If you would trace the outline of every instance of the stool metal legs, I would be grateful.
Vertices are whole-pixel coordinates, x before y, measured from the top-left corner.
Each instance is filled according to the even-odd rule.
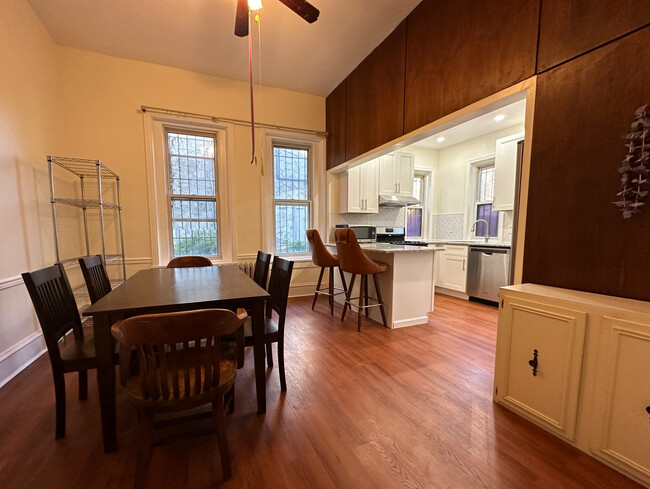
[[[334,285],[334,267],[329,267],[329,282],[327,291],[321,289],[321,284],[325,268],[326,267],[321,267],[321,268],[312,303],[312,311],[314,308],[319,294],[327,295],[329,299],[330,310],[330,314],[333,315],[334,309],[334,296],[341,294],[346,294],[347,292],[346,282],[342,270],[338,266],[343,287],[344,288],[336,287]]]
[[[379,286],[378,279],[376,274],[372,274],[377,297],[378,298],[369,298],[368,275],[361,275],[359,296],[354,298],[351,297],[354,284],[357,275],[353,273],[346,295],[346,299],[343,307],[343,311],[341,317],[341,321],[343,321],[348,307],[351,311],[353,304],[357,309],[358,314],[357,323],[358,331],[361,331],[361,326],[362,310],[365,310],[366,317],[369,317],[369,307],[379,307],[381,314],[384,326],[387,327],[387,320]],[[355,306],[351,301],[356,299],[358,301]],[[370,299],[377,303],[369,304]]]

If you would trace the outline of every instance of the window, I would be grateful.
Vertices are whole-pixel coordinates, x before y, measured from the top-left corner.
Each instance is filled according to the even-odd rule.
[[[497,237],[499,225],[499,211],[492,211],[492,205],[494,190],[494,162],[490,164],[476,167],[477,171],[475,197],[475,220],[483,219],[489,223],[489,237]],[[476,222],[474,237],[485,237],[486,233],[486,226],[484,222]]]
[[[422,238],[424,234],[424,208],[425,188],[424,175],[415,175],[413,183],[413,197],[417,199],[420,203],[419,204],[407,207],[407,216],[406,237],[411,238]]]
[[[219,257],[220,253],[218,234],[217,205],[218,201],[216,179],[215,136],[186,133],[167,131],[169,190],[171,217],[172,256],[198,255]]]
[[[275,253],[280,254],[296,254],[309,252],[309,247],[306,237],[306,231],[311,225],[311,214],[312,210],[311,191],[310,150],[305,148],[290,147],[282,145],[273,145],[273,193],[275,221]]]

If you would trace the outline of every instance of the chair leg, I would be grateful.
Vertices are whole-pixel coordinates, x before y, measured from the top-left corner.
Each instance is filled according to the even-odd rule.
[[[150,462],[153,445],[154,435],[154,423],[153,414],[145,409],[138,409],[140,424],[140,437],[137,457],[136,462],[136,471],[134,483],[134,489],[146,489],[148,467]]]
[[[221,461],[223,475],[225,480],[231,479],[232,473],[232,469],[226,431],[223,399],[221,396],[217,396],[215,400],[212,401],[213,413]]]
[[[266,344],[267,364],[268,368],[273,368],[273,364],[272,343],[268,343]]]
[[[81,370],[78,372],[79,380],[79,400],[87,400],[88,394],[88,379],[87,370]]]
[[[278,356],[279,372],[281,388],[281,392],[286,392],[287,388],[286,383],[285,371],[284,354],[284,340],[282,337],[278,342]]]
[[[55,401],[56,407],[56,425],[55,438],[58,439],[65,437],[66,421],[66,398],[64,374],[61,372],[54,374]]]
[[[226,394],[224,397],[224,405],[225,403],[227,409],[227,413],[230,414],[234,413],[235,403],[235,385],[234,382],[231,388]]]
[[[365,313],[366,317],[369,317],[369,310],[368,306],[369,302],[368,281],[368,275],[364,275],[364,287],[365,295],[364,293],[365,299]]]
[[[387,327],[387,321],[384,307],[377,276],[376,274],[373,274],[373,278],[375,286],[377,297],[377,299],[380,304],[380,311],[381,313],[384,326]]]
[[[358,303],[358,308],[359,308],[357,312],[358,317],[357,320],[358,332],[362,331],[361,330],[361,323],[363,312],[362,314],[361,306],[363,305],[364,289],[364,284],[366,277],[367,276],[362,275],[361,278],[360,283],[360,287]]]
[[[330,310],[330,314],[333,315],[334,309],[334,271],[333,267],[329,267],[329,296]]]
[[[321,267],[321,268],[318,280],[316,287],[312,304],[312,310],[314,309],[318,296],[318,292],[321,286],[321,283],[324,272],[324,267]]]
[[[239,369],[243,368],[244,364],[245,354],[245,336],[244,325],[240,326],[235,333],[236,356],[237,368]]]
[[[344,304],[341,320],[342,321],[344,320],[347,308],[350,307],[350,300],[356,276],[354,273],[351,278],[350,284],[346,294],[346,301]]]
[[[342,285],[343,285],[343,289],[347,294],[347,287],[346,282],[343,271],[342,270],[340,267],[338,267],[341,279]]]

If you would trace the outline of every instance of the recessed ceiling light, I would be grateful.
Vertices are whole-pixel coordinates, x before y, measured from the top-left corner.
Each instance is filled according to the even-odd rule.
[[[441,136],[436,139],[436,142],[441,143],[445,141],[445,138]]]
[[[262,1],[260,0],[248,0],[248,5],[250,10],[258,10],[262,8]]]
[[[498,115],[494,117],[494,119],[497,122],[499,122],[505,119],[505,116],[501,114]]]

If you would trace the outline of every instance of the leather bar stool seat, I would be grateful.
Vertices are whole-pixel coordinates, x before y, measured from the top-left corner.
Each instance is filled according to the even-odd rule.
[[[358,309],[358,331],[361,331],[361,315],[363,309],[368,317],[370,307],[380,307],[383,323],[387,328],[387,322],[379,285],[377,275],[388,270],[387,264],[370,259],[362,250],[352,229],[344,228],[335,230],[335,238],[340,266],[343,271],[353,274],[347,292],[341,320],[344,320],[347,308],[352,309],[353,304]],[[368,281],[369,274],[373,277],[377,298],[371,298],[377,303],[369,304]],[[357,275],[361,275],[360,284],[360,292],[357,298],[351,298],[354,283]],[[351,302],[358,299],[356,306]]]
[[[318,296],[322,294],[329,297],[330,312],[333,316],[334,306],[334,296],[341,294],[345,294],[347,291],[346,282],[342,271],[339,265],[339,261],[338,257],[329,253],[316,229],[308,229],[306,233],[310,248],[313,263],[317,266],[321,268],[312,304],[312,310],[314,309]],[[326,268],[329,269],[329,282],[327,290],[320,289],[323,275]],[[336,267],[339,271],[343,288],[334,286],[334,270]]]

